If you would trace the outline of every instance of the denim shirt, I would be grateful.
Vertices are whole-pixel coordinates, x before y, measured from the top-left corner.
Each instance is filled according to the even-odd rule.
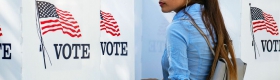
[[[193,25],[189,22],[187,21],[191,19],[184,13],[184,10],[189,13],[203,32],[207,35],[208,39],[212,42],[212,39],[203,22],[201,17],[202,11],[200,9],[204,7],[199,4],[194,4],[184,9],[183,9],[176,14],[173,19],[172,23],[167,27],[166,32],[167,32],[166,37],[166,43],[164,53],[162,57],[162,67],[164,80],[169,80],[167,79],[176,80],[206,80],[207,77],[211,69],[212,64],[214,56],[212,54],[204,38],[203,37]],[[216,41],[216,37],[214,37],[215,43]],[[214,43],[210,43],[213,45],[214,47]]]

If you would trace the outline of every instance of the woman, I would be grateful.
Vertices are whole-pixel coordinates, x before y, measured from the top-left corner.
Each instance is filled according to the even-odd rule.
[[[174,80],[204,80],[211,79],[215,69],[218,58],[219,57],[225,58],[229,66],[230,80],[237,80],[236,68],[236,64],[235,57],[232,44],[224,23],[222,15],[219,8],[219,4],[217,0],[160,0],[159,3],[161,7],[162,12],[168,12],[175,11],[176,13],[171,24],[167,28],[167,36],[165,49],[164,53],[162,57],[162,63],[163,75],[165,80],[169,79]],[[204,38],[193,25],[189,21],[194,20],[195,22],[203,31],[206,34],[214,48],[215,56],[213,56]],[[230,57],[232,58],[232,64],[228,55],[227,50],[229,50]],[[226,44],[228,48],[226,49],[223,44]]]

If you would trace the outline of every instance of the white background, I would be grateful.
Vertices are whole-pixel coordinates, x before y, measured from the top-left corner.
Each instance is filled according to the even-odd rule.
[[[279,28],[279,6],[279,0],[243,0],[242,3],[242,16],[241,21],[242,19],[241,40],[241,50],[242,54],[241,57],[243,61],[247,62],[247,69],[244,80],[279,80],[280,78],[279,73],[280,75],[280,69],[279,52],[273,53],[275,52],[270,53],[262,51],[262,46],[260,40],[267,40],[271,39],[272,40],[276,39],[280,40],[279,35],[277,36],[273,36],[268,33],[264,30],[256,32],[255,35],[255,39],[260,53],[260,57],[257,53],[257,59],[255,59],[254,47],[252,45],[252,38],[250,24],[250,8],[249,3],[251,3],[253,7],[257,7],[263,10],[263,11],[272,15],[277,23],[277,24]]]
[[[135,79],[135,63],[136,65],[135,61],[135,49],[134,42],[135,38],[134,15],[134,0],[101,0],[101,10],[107,13],[111,13],[111,14],[117,22],[118,25],[120,30],[120,36],[112,36],[104,31],[105,30],[100,31],[101,35],[100,36],[100,42],[127,42],[127,46],[126,48],[127,52],[127,56],[120,56],[122,55],[117,56],[116,57],[114,53],[110,56],[106,53],[103,55],[101,55],[101,63],[100,67],[101,73],[101,80],[131,80]],[[121,52],[121,50],[119,47],[118,51]],[[99,54],[102,54],[101,50]]]
[[[3,35],[3,36],[0,37],[0,43],[11,43],[11,47],[5,48],[9,50],[11,54],[11,58],[12,59],[2,59],[3,55],[4,55],[3,53],[4,47],[2,46],[0,50],[0,80],[20,80],[22,75],[21,67],[22,67],[22,58],[21,50],[22,52],[21,46],[22,42],[21,31],[21,16],[20,14],[21,0],[0,0],[0,28],[2,29],[1,31]],[[9,56],[10,56],[10,55],[6,55]]]
[[[99,19],[100,1],[98,0],[78,0],[80,1],[74,0],[45,0],[53,4],[58,8],[70,12],[76,20],[77,20],[81,30],[82,36],[81,38],[72,38],[64,34],[60,31],[50,32],[44,35],[43,36],[46,48],[48,51],[50,59],[53,62],[51,66],[47,55],[45,55],[46,61],[47,69],[44,68],[44,63],[43,59],[42,52],[39,52],[40,40],[37,33],[36,19],[35,8],[35,0],[24,0],[22,4],[23,10],[22,15],[23,27],[22,25],[23,31],[22,35],[23,37],[23,53],[22,51],[23,56],[22,61],[23,61],[22,74],[22,79],[25,80],[87,80],[85,79],[94,80],[100,80],[100,52],[101,50],[99,45],[100,29],[99,23],[100,23]],[[53,45],[58,43],[65,44],[67,43],[72,44],[90,44],[90,50],[87,52],[90,52],[90,59],[73,59],[74,53],[72,50],[72,56],[67,60],[63,58],[62,54],[60,54],[60,59],[56,59],[55,49]],[[82,53],[80,49],[78,52],[78,55],[80,58]],[[66,49],[66,53],[68,53],[68,49]]]

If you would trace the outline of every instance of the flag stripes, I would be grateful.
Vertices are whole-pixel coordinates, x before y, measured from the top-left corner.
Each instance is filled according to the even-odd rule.
[[[78,37],[78,38],[82,36],[81,33],[78,23],[74,18],[72,14],[70,12],[62,10],[57,8],[52,4],[47,2],[41,1],[37,1],[38,12],[39,14],[39,19],[42,31],[43,36],[44,35],[50,32],[62,31],[63,33],[69,35],[71,37]]]
[[[114,18],[110,13],[108,13],[101,11],[100,14],[101,21],[100,22],[100,30],[102,31],[106,31],[106,33],[108,33],[113,36],[120,36],[120,30],[116,20]]]
[[[255,7],[251,7],[252,25],[253,23],[253,32],[256,32],[261,30],[265,30],[272,35],[277,35],[279,34],[278,29],[278,27],[275,21],[272,16],[273,15],[268,14],[264,12],[260,9]]]
[[[2,28],[0,28],[0,36],[3,36],[2,32]]]

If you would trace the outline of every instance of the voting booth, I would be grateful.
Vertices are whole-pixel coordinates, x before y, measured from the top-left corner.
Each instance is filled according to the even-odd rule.
[[[149,79],[162,80],[161,58],[163,54],[165,43],[166,28],[172,21],[175,12],[166,13],[162,13],[157,0],[123,0],[119,1],[109,0],[0,0],[0,80],[92,80],[142,80]],[[240,58],[247,63],[247,68],[244,80],[276,80],[280,78],[277,74],[280,74],[280,49],[279,24],[280,12],[278,3],[280,3],[278,0],[263,1],[261,0],[236,0],[232,1],[226,0],[219,0],[220,4],[220,8],[227,28],[233,42],[236,57]]]

